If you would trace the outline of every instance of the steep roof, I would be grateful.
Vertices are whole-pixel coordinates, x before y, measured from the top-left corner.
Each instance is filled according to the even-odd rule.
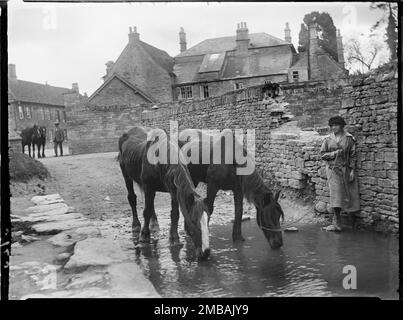
[[[90,101],[105,87],[115,78],[116,78],[136,93],[140,95],[150,102],[154,102],[154,101],[150,96],[146,94],[136,86],[117,74],[113,74],[89,97],[88,101]]]
[[[207,39],[199,43],[185,51],[177,55],[176,57],[182,57],[207,54],[216,53],[235,50],[236,46],[236,36],[226,36],[228,37],[223,37]],[[249,48],[253,48],[282,45],[290,43],[283,40],[273,36],[266,33],[251,33],[249,35],[250,41]]]
[[[308,66],[308,55],[306,51],[302,52],[299,52],[301,53],[295,55],[295,60],[293,64],[292,65],[293,68],[307,68]]]
[[[258,48],[254,50],[249,50],[248,56],[238,56],[234,51],[220,54],[210,67],[206,69],[206,60],[211,54],[191,58],[177,59],[174,67],[174,71],[176,75],[176,83],[181,84],[194,82],[211,81],[221,79],[228,79],[240,77],[248,77],[261,76],[275,74],[286,74],[293,61],[293,50],[292,45],[287,43],[286,45],[281,45],[268,47]],[[220,66],[219,70],[216,66]]]
[[[73,89],[59,87],[27,81],[22,80],[18,80],[8,79],[9,96],[18,101],[28,102],[35,103],[53,105],[64,105],[63,93],[71,92]]]
[[[136,47],[140,46],[151,58],[154,62],[165,70],[169,73],[172,73],[174,63],[173,58],[169,56],[166,52],[139,40],[135,44],[129,42],[125,47],[116,61],[113,66],[106,78],[115,73],[121,74],[123,70],[125,70],[130,73],[130,71],[132,68],[134,60],[138,58],[135,51]]]
[[[155,47],[148,44],[142,41],[139,41],[142,46],[146,51],[152,58],[152,59],[169,73],[173,72],[173,66],[174,62],[172,57],[170,57],[168,53]]]

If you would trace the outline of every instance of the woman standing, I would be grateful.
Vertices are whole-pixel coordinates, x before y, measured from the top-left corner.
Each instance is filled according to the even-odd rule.
[[[321,158],[326,161],[326,173],[329,187],[330,197],[330,206],[334,209],[333,224],[324,229],[328,231],[341,231],[341,210],[352,214],[353,228],[355,220],[355,212],[360,211],[360,203],[357,178],[356,169],[356,150],[355,139],[351,134],[344,130],[346,124],[343,118],[338,115],[329,119],[329,124],[331,131],[330,136],[325,139],[321,148]]]

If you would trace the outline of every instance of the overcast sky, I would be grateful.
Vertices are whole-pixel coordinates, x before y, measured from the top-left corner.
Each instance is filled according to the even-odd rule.
[[[80,92],[92,93],[103,83],[101,78],[105,73],[105,63],[109,60],[116,60],[127,43],[129,26],[136,26],[142,40],[167,52],[172,56],[179,54],[179,43],[178,34],[180,26],[186,30],[188,48],[207,38],[235,35],[236,25],[242,21],[246,22],[250,33],[265,32],[283,39],[285,22],[289,22],[293,44],[297,49],[298,43],[298,35],[304,15],[312,11],[327,12],[332,16],[334,23],[346,39],[350,33],[362,32],[367,35],[370,28],[380,17],[381,12],[369,10],[370,3],[216,3],[108,3],[104,4],[88,3],[24,3],[20,0],[9,1],[9,28],[8,32],[9,42],[9,63],[16,64],[17,75],[19,79],[65,87],[71,87],[72,82],[79,82]]]

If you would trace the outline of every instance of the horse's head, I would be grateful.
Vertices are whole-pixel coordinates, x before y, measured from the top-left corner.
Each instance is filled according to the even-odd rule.
[[[262,230],[270,245],[272,249],[276,249],[280,248],[283,244],[282,235],[280,224],[280,218],[284,219],[284,214],[282,209],[278,201],[280,193],[281,192],[277,192],[275,196],[269,191],[257,196],[256,202],[257,216],[257,222],[259,226]]]
[[[191,238],[195,246],[197,255],[199,259],[207,259],[210,253],[209,242],[209,229],[208,224],[209,218],[208,213],[208,209],[203,200],[194,190],[189,190],[178,188],[177,196],[181,211],[184,217],[187,232]]]

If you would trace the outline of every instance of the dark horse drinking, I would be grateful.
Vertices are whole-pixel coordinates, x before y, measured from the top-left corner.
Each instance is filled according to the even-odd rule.
[[[189,137],[188,141],[180,141],[179,144],[181,148],[186,144],[186,151],[183,152],[190,158],[192,150],[197,150],[197,163],[189,163],[188,168],[194,183],[196,187],[200,181],[207,184],[207,196],[205,201],[211,215],[214,208],[214,201],[218,190],[233,190],[235,209],[235,216],[232,236],[234,241],[244,241],[241,230],[242,217],[243,211],[243,197],[256,207],[257,215],[257,223],[273,249],[280,248],[283,244],[280,223],[280,218],[284,218],[284,214],[280,205],[278,202],[279,192],[274,195],[258,173],[254,168],[252,174],[242,175],[238,175],[236,170],[242,166],[234,160],[231,164],[225,161],[225,152],[232,152],[232,159],[236,159],[235,154],[236,150],[242,150],[244,155],[246,151],[241,142],[237,140],[231,130],[224,131],[221,137],[215,137],[200,130],[192,129],[186,129],[186,136]],[[217,164],[212,161],[214,149],[221,149],[221,158]],[[229,140],[233,147],[229,150],[225,150],[225,138]],[[203,159],[207,153],[211,161],[207,164],[203,164]]]
[[[182,162],[169,164],[157,163],[150,163],[148,156],[150,148],[163,141],[159,140],[149,141],[147,138],[152,129],[141,127],[135,127],[128,132],[123,134],[119,140],[119,162],[128,193],[128,200],[132,210],[133,218],[133,232],[134,240],[138,242],[139,234],[142,241],[150,241],[150,228],[153,233],[158,231],[158,223],[154,207],[154,200],[156,192],[166,192],[171,194],[171,218],[170,241],[174,243],[180,242],[177,229],[179,217],[179,206],[183,215],[188,233],[191,237],[195,246],[198,257],[204,259],[209,255],[208,223],[207,207],[196,191],[188,170]],[[143,213],[144,223],[142,230],[137,214],[137,199],[133,185],[135,181],[145,195],[145,205]],[[180,156],[177,145],[166,143],[169,152],[176,152]]]

